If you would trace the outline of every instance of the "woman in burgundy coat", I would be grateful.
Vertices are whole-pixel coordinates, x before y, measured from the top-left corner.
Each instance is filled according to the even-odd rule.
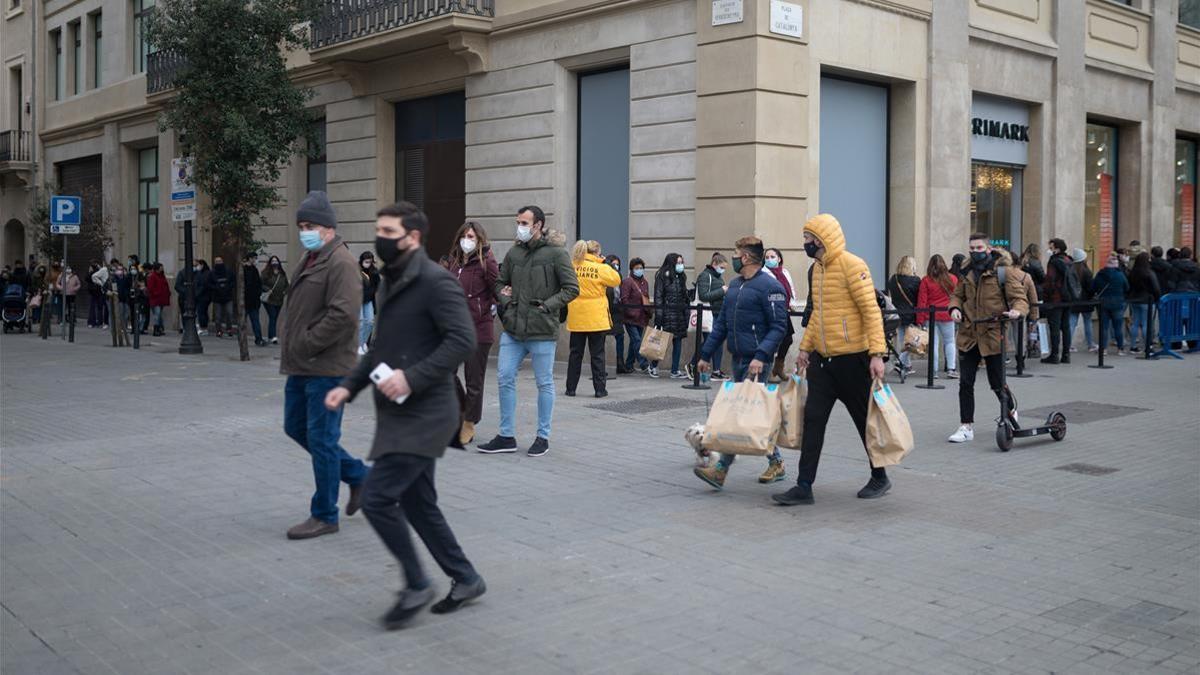
[[[443,260],[443,265],[458,278],[466,298],[469,310],[475,324],[478,344],[475,353],[464,364],[465,393],[463,397],[463,421],[457,441],[464,446],[474,440],[475,426],[480,420],[482,413],[482,398],[489,355],[494,341],[494,310],[497,299],[494,294],[494,287],[499,275],[498,264],[490,249],[486,233],[479,223],[467,220],[459,230],[450,251]],[[462,393],[463,387],[456,373],[456,385]]]

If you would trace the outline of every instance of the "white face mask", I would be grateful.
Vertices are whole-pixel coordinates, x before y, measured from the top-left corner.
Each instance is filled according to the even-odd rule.
[[[532,237],[532,227],[525,225],[519,225],[517,228],[517,237],[519,241],[528,242]]]
[[[464,253],[471,254],[476,248],[476,240],[469,238],[465,237],[460,240],[460,247]]]

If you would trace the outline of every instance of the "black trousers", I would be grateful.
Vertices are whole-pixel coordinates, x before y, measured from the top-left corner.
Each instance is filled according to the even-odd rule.
[[[464,391],[464,398],[462,402],[463,414],[465,420],[477,425],[482,415],[483,393],[489,356],[493,343],[478,343],[476,351],[463,364],[463,380],[465,380],[465,388],[456,371],[455,378],[456,387]]]
[[[1047,318],[1050,336],[1050,358],[1059,357],[1061,344],[1061,356],[1069,356],[1070,350],[1071,334],[1069,320],[1069,308],[1058,308],[1054,309],[1043,310],[1043,315]]]
[[[827,422],[837,401],[841,401],[847,409],[857,429],[865,450],[865,432],[871,384],[868,352],[863,352],[826,358],[812,351],[806,374],[808,381],[808,394],[804,414],[804,430],[797,478],[797,482],[814,483],[823,444]],[[873,475],[886,476],[884,469],[871,467]]]
[[[983,357],[977,345],[969,351],[959,351],[960,376],[959,387],[960,420],[961,424],[973,424],[975,409],[974,388],[979,365],[981,360],[985,362],[988,380],[991,388],[1000,400],[1003,378],[1004,354],[997,354]],[[1010,409],[1012,403],[1010,398],[1008,402]]]
[[[607,331],[597,332],[571,332],[569,341],[570,349],[567,373],[566,388],[567,392],[575,392],[581,374],[583,354],[586,343],[590,356],[590,369],[594,389],[596,393],[606,392],[605,350],[605,339]]]
[[[409,523],[427,547],[431,555],[447,576],[461,583],[473,583],[479,576],[462,550],[438,506],[434,479],[435,459],[408,454],[389,454],[375,461],[364,482],[363,511],[369,522],[400,564],[408,588],[424,588],[428,583],[412,541],[408,528]]]

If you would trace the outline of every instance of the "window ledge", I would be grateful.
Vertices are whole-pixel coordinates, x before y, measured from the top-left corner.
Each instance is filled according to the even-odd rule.
[[[23,5],[13,8],[7,11],[5,17],[6,20],[12,20],[19,16],[23,14],[25,10]]]

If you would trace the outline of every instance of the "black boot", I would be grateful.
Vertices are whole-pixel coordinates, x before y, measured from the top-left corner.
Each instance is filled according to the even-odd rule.
[[[777,493],[772,495],[772,499],[777,503],[781,505],[788,506],[806,504],[813,504],[814,500],[812,491],[811,484],[804,482],[798,482],[797,484],[785,492]]]
[[[891,484],[884,469],[872,469],[872,476],[869,482],[857,493],[857,497],[861,499],[873,499],[881,497],[890,490]]]

